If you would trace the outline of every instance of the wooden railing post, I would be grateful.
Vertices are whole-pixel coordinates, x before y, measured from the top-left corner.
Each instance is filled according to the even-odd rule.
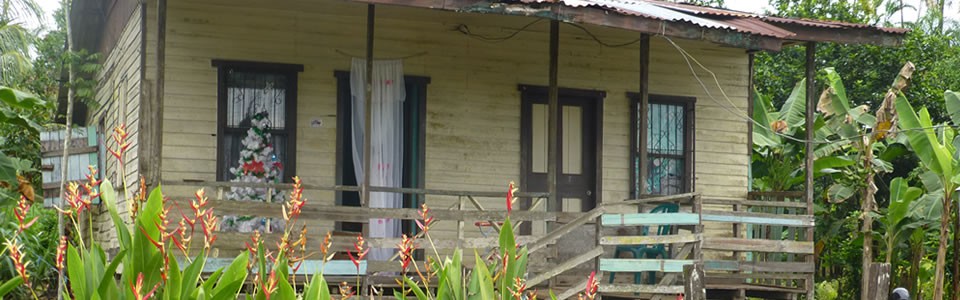
[[[702,262],[698,262],[691,265],[684,265],[684,278],[685,282],[684,287],[684,300],[706,300],[706,292],[704,284],[704,270]]]

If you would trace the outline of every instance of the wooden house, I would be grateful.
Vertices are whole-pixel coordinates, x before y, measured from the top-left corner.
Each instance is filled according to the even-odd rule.
[[[202,187],[222,215],[268,218],[250,227],[268,232],[281,211],[277,203],[232,201],[232,191],[241,186],[270,195],[289,188],[290,177],[297,174],[307,187],[305,216],[311,233],[365,231],[371,218],[417,219],[416,207],[427,202],[440,220],[431,233],[442,248],[491,248],[506,206],[503,197],[510,181],[518,182],[521,200],[512,218],[522,221],[520,242],[534,249],[528,283],[553,286],[561,296],[573,296],[591,270],[601,270],[604,295],[674,295],[682,292],[680,271],[688,264],[701,264],[706,271],[706,288],[711,298],[776,297],[813,293],[812,193],[750,194],[751,104],[753,53],[798,45],[808,46],[808,74],[813,74],[813,47],[817,42],[898,45],[906,30],[833,22],[782,18],[655,0],[482,1],[478,0],[74,0],[70,14],[75,46],[103,53],[103,71],[97,75],[99,109],[90,113],[89,123],[105,133],[125,123],[132,145],[123,165],[108,161],[103,168],[106,178],[136,187],[141,177],[177,201],[187,201]],[[244,136],[250,132],[249,118],[254,110],[268,111],[274,161],[283,165],[277,184],[233,183]],[[380,92],[372,90],[374,64],[385,59],[402,65],[403,100],[389,126],[397,131],[374,138],[373,127],[386,119],[358,112],[355,98],[370,99]],[[356,175],[378,170],[369,148],[388,136],[402,155],[391,162],[402,168],[389,187],[370,184],[371,178]],[[238,254],[250,232],[222,230],[216,255],[225,259]],[[643,246],[668,245],[666,256],[619,258],[613,254]],[[371,209],[369,198],[376,193],[399,194],[399,208]],[[377,272],[400,268],[395,262],[368,261],[361,272],[375,285]],[[111,245],[112,224],[104,213],[97,224],[98,238]],[[650,210],[663,203],[681,203],[671,215],[651,214]],[[633,273],[655,271],[655,284],[633,283]],[[393,247],[396,237],[371,238],[373,246]],[[613,284],[607,284],[610,272],[623,272]],[[407,221],[400,226],[405,233],[417,230]]]

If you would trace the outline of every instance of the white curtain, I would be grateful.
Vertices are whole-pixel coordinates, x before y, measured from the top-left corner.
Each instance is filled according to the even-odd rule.
[[[402,64],[400,60],[373,61],[373,71],[371,111],[371,162],[370,186],[402,187],[403,137],[403,102],[405,98],[405,89]],[[363,158],[363,145],[364,137],[366,92],[366,60],[354,58],[352,62],[351,74],[352,116],[352,137],[354,166],[358,184],[362,184],[364,179]],[[371,238],[399,237],[401,233],[400,221],[395,219],[369,219],[369,234]],[[402,194],[396,193],[370,192],[370,208],[400,208],[402,204]],[[372,260],[388,260],[393,254],[393,249],[371,249],[368,257]]]

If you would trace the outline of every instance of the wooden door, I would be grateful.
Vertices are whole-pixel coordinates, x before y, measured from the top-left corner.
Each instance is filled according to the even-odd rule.
[[[563,89],[559,95],[560,117],[558,132],[558,152],[556,164],[559,171],[557,181],[559,203],[548,203],[547,208],[551,211],[582,212],[595,208],[598,198],[598,178],[599,162],[596,156],[599,152],[600,104],[602,92],[570,90]],[[547,167],[549,163],[547,154],[548,138],[548,113],[546,89],[525,88],[523,93],[521,134],[522,138],[522,158],[523,188],[529,192],[547,192]]]

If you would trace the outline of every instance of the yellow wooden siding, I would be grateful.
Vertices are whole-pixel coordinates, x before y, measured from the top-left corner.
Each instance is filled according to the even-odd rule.
[[[96,77],[98,84],[95,98],[99,105],[90,124],[97,125],[102,119],[106,146],[116,150],[117,145],[110,137],[114,129],[121,124],[126,124],[130,146],[126,152],[124,163],[124,171],[120,172],[117,160],[107,155],[103,173],[116,187],[122,188],[124,180],[130,187],[135,187],[139,181],[139,166],[138,153],[140,96],[141,86],[140,76],[141,68],[141,26],[140,9],[136,8],[128,18],[116,44],[106,55],[102,63],[103,69]],[[99,213],[96,218],[98,236],[96,238],[104,241],[115,241],[115,235],[109,215],[105,213]],[[118,206],[124,208],[128,205],[122,197],[118,201]],[[116,246],[108,242],[107,247]],[[126,216],[125,208],[121,213]]]
[[[180,0],[170,0],[169,4],[164,110],[162,180],[215,180],[217,75],[209,60],[222,59],[303,64],[306,70],[299,74],[297,146],[298,173],[308,184],[331,185],[335,183],[336,107],[336,82],[332,71],[350,69],[350,58],[337,52],[364,55],[365,5],[336,1]],[[457,32],[458,24],[466,24],[471,32],[490,37],[502,37],[531,22],[533,18],[467,14],[378,5],[377,9],[375,57],[400,57],[423,52],[427,54],[403,60],[406,74],[429,76],[426,128],[426,188],[505,191],[507,181],[520,181],[520,95],[517,84],[547,85],[548,22],[542,21],[506,41],[489,42]],[[678,44],[716,74],[720,84],[735,106],[728,104],[711,76],[694,64],[695,70],[716,100],[711,99],[693,77],[683,57],[663,38],[653,37],[649,86],[652,93],[697,97],[696,189],[709,197],[742,198],[746,196],[748,167],[747,122],[726,109],[747,113],[747,55],[743,49],[727,48],[704,42],[676,40]],[[604,103],[602,178],[603,201],[617,201],[629,197],[629,116],[627,91],[638,91],[639,48],[637,44],[617,48],[603,47],[574,26],[561,25],[559,82],[562,87],[603,90],[608,93]],[[607,43],[624,43],[640,37],[637,33],[593,26],[585,27]],[[448,207],[455,197],[432,197],[427,200],[435,207]],[[310,203],[333,204],[333,193],[320,193]],[[502,199],[483,199],[487,207],[503,207]],[[439,234],[448,234],[455,227],[438,225]],[[321,129],[309,126],[312,119],[323,119]],[[472,236],[478,231],[468,228]]]

